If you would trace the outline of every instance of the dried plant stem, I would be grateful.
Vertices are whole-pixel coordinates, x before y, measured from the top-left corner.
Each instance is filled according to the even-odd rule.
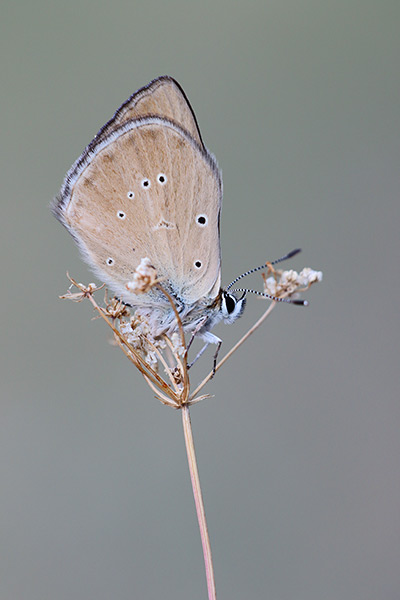
[[[183,405],[181,410],[186,448],[194,498],[202,543],[205,566],[208,592],[208,600],[216,600],[216,593],[215,582],[210,543],[207,526],[203,501],[196,459],[189,409],[189,405]]]
[[[186,348],[186,345],[184,332],[183,325],[174,301],[171,295],[158,283],[157,286],[164,294],[167,298],[174,312],[177,321],[178,329],[180,334],[182,346]],[[186,399],[189,393],[190,386],[188,373],[188,369],[184,367],[183,372],[183,384],[185,391]]]
[[[230,357],[250,336],[263,322],[269,315],[275,306],[277,302],[272,302],[271,304],[258,320],[240,339],[221,360],[216,366],[215,372],[219,370],[221,367]],[[203,380],[189,397],[189,401],[195,398],[199,392],[214,375],[212,370]]]
[[[101,288],[91,284],[86,287],[69,277],[70,281],[79,291],[75,293],[67,292],[63,297],[79,303],[87,297],[100,317],[104,320],[113,331],[115,341],[130,361],[136,366],[158,398],[164,405],[182,410],[182,419],[188,463],[201,539],[205,566],[208,594],[208,600],[216,600],[216,590],[210,543],[197,465],[189,410],[189,406],[210,396],[206,395],[198,396],[201,390],[221,367],[232,355],[263,323],[275,307],[276,301],[272,302],[256,322],[227,353],[211,372],[203,380],[191,394],[187,360],[188,350],[195,335],[200,332],[209,317],[205,316],[194,331],[188,345],[186,345],[184,327],[174,300],[170,293],[161,286],[159,280],[155,279],[154,268],[149,265],[149,259],[143,259],[135,274],[142,276],[136,278],[131,286],[141,284],[140,291],[144,292],[154,285],[160,289],[168,300],[176,318],[176,325],[171,339],[165,334],[157,339],[135,330],[137,323],[129,319],[130,313],[122,302],[115,298],[110,303],[106,292],[105,298],[106,307],[101,309],[93,297],[93,293]],[[278,300],[292,294],[300,282],[308,282],[308,288],[313,282],[322,280],[322,273],[305,269],[299,274],[293,271],[281,273],[279,283],[276,276],[277,272],[269,265],[275,277],[276,286],[285,278],[287,289],[280,293]],[[158,366],[164,367],[165,374],[163,377],[158,374]],[[137,334],[130,339],[130,329]],[[180,345],[174,336],[179,333]],[[264,276],[265,286],[270,281]],[[149,355],[148,346],[154,354]],[[260,270],[256,268],[248,273]]]

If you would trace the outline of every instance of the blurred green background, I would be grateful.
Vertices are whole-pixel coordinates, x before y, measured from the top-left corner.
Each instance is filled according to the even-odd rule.
[[[100,321],[93,321],[89,304],[76,305],[57,299],[67,288],[66,271],[86,284],[94,279],[80,259],[72,239],[50,214],[48,204],[61,185],[65,173],[96,132],[131,93],[158,75],[170,74],[182,84],[196,112],[205,143],[217,157],[224,175],[224,205],[222,217],[223,283],[244,270],[300,246],[304,251],[289,267],[309,266],[324,271],[324,281],[308,293],[309,309],[282,305],[206,388],[214,397],[193,408],[192,418],[215,565],[219,599],[329,600],[395,600],[400,595],[399,350],[399,275],[400,5],[398,1],[233,0],[62,1],[5,2],[0,23],[1,64],[2,264],[2,328],[0,442],[0,600],[205,599],[207,590],[179,414],[160,405],[124,356],[108,343],[109,333]],[[245,316],[235,325],[218,327],[226,350],[265,308],[264,302],[250,296]],[[196,372],[198,377],[211,365],[210,353]],[[254,275],[247,283],[260,289],[262,280]]]

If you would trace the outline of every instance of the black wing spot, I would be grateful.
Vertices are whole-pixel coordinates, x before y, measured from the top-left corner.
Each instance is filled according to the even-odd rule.
[[[197,216],[196,219],[197,224],[201,226],[201,227],[205,227],[208,223],[208,220],[207,215],[203,214],[201,214]]]

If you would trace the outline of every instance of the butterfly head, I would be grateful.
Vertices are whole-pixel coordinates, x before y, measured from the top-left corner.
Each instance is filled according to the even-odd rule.
[[[223,289],[221,300],[221,310],[222,318],[225,323],[230,324],[237,320],[243,313],[245,307],[246,301],[246,292],[238,299],[232,294],[224,290]]]

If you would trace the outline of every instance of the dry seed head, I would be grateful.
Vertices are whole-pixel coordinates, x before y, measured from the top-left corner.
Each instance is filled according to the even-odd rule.
[[[176,384],[180,385],[183,381],[183,376],[181,370],[178,366],[175,366],[170,372]]]
[[[105,308],[100,307],[100,309],[105,315],[114,319],[121,319],[124,317],[129,317],[130,313],[129,309],[122,301],[115,297],[113,297],[109,302],[106,294],[105,297]]]
[[[299,285],[307,287],[316,282],[321,282],[323,278],[323,273],[320,271],[316,271],[310,268],[304,268],[299,275]]]
[[[171,336],[170,340],[172,344],[173,352],[179,356],[183,357],[187,349],[183,346],[182,342],[181,337],[178,332],[174,332]]]
[[[71,283],[71,284],[66,294],[60,296],[60,299],[68,299],[73,301],[78,302],[82,301],[83,299],[93,295],[93,293],[103,288],[105,285],[97,286],[93,283],[89,283],[86,287],[83,283],[78,283],[73,279],[72,279],[67,272],[67,276]],[[69,290],[73,287],[76,287],[80,292],[73,293]]]
[[[157,285],[167,298],[175,314],[180,332],[176,332],[169,336],[154,337],[154,320],[158,316],[148,309],[139,306],[131,318],[127,307],[114,298],[110,303],[105,296],[105,307],[99,307],[92,294],[105,286],[96,287],[93,283],[86,286],[77,283],[70,278],[71,283],[79,290],[76,294],[69,291],[62,297],[78,302],[86,298],[113,330],[116,342],[125,354],[144,376],[148,384],[162,403],[175,408],[193,404],[208,396],[199,396],[199,392],[213,376],[215,371],[211,371],[191,394],[187,365],[186,348],[181,320],[172,298],[161,286],[156,273],[148,258],[144,258],[135,271],[132,282],[126,285],[128,289],[137,293],[146,293],[152,286]],[[307,289],[314,283],[322,280],[322,272],[305,267],[299,274],[295,270],[279,271],[270,268],[271,278],[263,274],[265,293],[278,297],[287,297]],[[231,349],[216,366],[217,371],[226,361],[261,324],[269,315],[275,304],[273,302],[256,323]],[[161,365],[167,377],[162,377],[158,372]]]
[[[157,274],[156,269],[152,266],[149,258],[145,257],[141,261],[134,273],[132,281],[129,282],[125,285],[128,290],[137,294],[146,293],[151,289],[157,281]]]
[[[156,349],[163,351],[167,345],[162,338],[155,338],[152,333],[148,323],[144,318],[135,314],[129,321],[120,321],[119,326],[120,332],[124,338],[135,350],[141,354],[146,363],[156,369],[158,361]]]
[[[297,291],[301,291],[308,288],[312,284],[316,282],[322,281],[322,271],[316,271],[310,268],[305,268],[299,273],[293,270],[281,271],[276,270],[273,276],[266,278],[264,276],[264,292],[276,297],[290,296]]]

